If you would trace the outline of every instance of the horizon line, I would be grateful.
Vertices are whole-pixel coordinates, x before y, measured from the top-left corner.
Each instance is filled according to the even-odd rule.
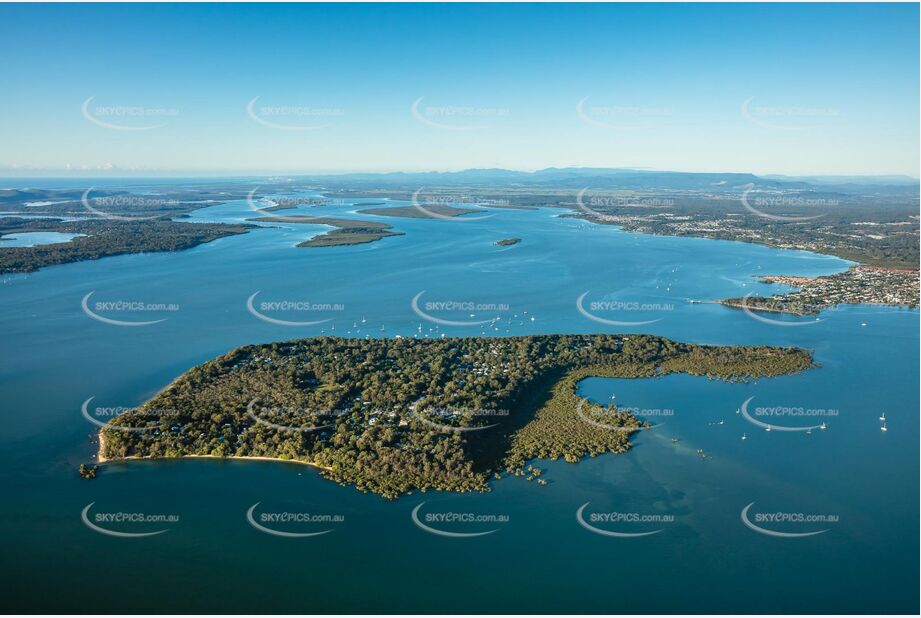
[[[587,170],[687,174],[745,174],[759,177],[808,178],[902,178],[921,183],[921,177],[903,173],[811,173],[799,174],[729,170],[686,170],[663,168],[622,166],[614,167],[605,167],[582,165],[567,166],[552,166],[529,169],[501,167],[470,167],[451,169],[322,170],[311,171],[225,170],[132,170],[110,169],[75,170],[38,168],[16,170],[0,169],[0,179],[42,178],[49,179],[68,179],[72,178],[95,179],[124,179],[147,178],[180,179],[214,178],[267,178],[275,176],[327,176],[417,174],[458,174],[477,171],[491,171],[530,174],[551,170]]]

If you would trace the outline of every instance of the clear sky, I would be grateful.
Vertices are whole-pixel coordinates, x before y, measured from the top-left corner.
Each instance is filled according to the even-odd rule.
[[[82,173],[191,175],[209,173],[253,174],[332,171],[453,170],[474,167],[501,167],[526,170],[552,166],[646,167],[659,169],[793,174],[919,174],[919,8],[917,4],[511,5],[242,5],[0,5],[0,175]]]

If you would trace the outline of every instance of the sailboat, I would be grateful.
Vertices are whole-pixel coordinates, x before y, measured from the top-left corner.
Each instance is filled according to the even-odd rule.
[[[880,427],[881,431],[886,432],[888,431],[888,428],[884,421],[882,426]]]
[[[819,428],[822,430],[826,430],[827,428],[827,426],[824,421],[820,424]]]
[[[879,418],[880,421],[885,422],[886,420],[885,413],[883,412]]]
[[[769,432],[772,430],[772,429],[770,425],[769,425],[764,429]]]
[[[743,433],[743,436],[740,438],[744,441],[745,440],[747,440],[747,436],[746,433]]]

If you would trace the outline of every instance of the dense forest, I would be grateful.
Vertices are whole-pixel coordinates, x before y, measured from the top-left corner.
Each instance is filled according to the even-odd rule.
[[[349,339],[326,337],[242,347],[188,371],[145,405],[121,415],[101,432],[101,460],[135,457],[172,458],[186,456],[262,456],[317,464],[326,478],[389,498],[414,490],[485,491],[489,477],[503,470],[520,473],[529,459],[549,457],[577,461],[581,456],[627,450],[630,431],[640,428],[642,421],[614,408],[592,409],[585,413],[605,420],[604,424],[585,422],[577,410],[576,381],[587,376],[653,377],[676,371],[729,380],[778,375],[803,370],[813,365],[810,353],[793,348],[695,346],[648,335],[548,335],[501,338],[383,339]],[[603,425],[627,427],[627,431],[606,429]]]
[[[0,240],[0,274],[30,272],[49,266],[131,253],[173,251],[187,249],[223,237],[247,232],[252,226],[205,223],[179,222],[168,220],[126,221],[99,219],[70,221],[56,220],[30,220],[8,217],[0,219],[0,234],[8,234],[28,232],[57,232],[85,234],[68,242],[24,247],[5,247]]]

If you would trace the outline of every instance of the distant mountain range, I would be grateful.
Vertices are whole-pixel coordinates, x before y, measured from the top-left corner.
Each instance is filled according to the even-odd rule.
[[[916,196],[919,191],[919,180],[906,176],[829,176],[795,177],[775,175],[760,176],[748,173],[712,173],[659,171],[617,168],[575,168],[549,168],[531,172],[526,172],[494,168],[465,170],[454,172],[413,172],[363,173],[302,176],[298,178],[319,182],[344,182],[363,185],[388,186],[493,186],[578,189],[588,187],[595,189],[615,189],[641,191],[682,191],[711,193],[738,192],[751,184],[759,190],[769,190],[829,193]]]
[[[761,191],[770,191],[882,198],[918,199],[920,180],[901,175],[859,176],[811,176],[757,175],[749,173],[725,173],[662,171],[640,169],[572,167],[568,168],[548,168],[532,172],[493,168],[478,168],[449,172],[404,172],[300,174],[183,178],[156,177],[40,178],[5,179],[2,183],[17,189],[0,189],[0,204],[29,198],[39,200],[43,198],[74,199],[89,185],[117,189],[155,185],[160,188],[173,184],[177,188],[195,185],[212,188],[223,183],[282,182],[295,180],[324,186],[349,187],[361,189],[384,188],[411,190],[422,187],[452,187],[563,190],[618,190],[653,193],[667,192],[717,195],[729,193],[736,195],[749,188]]]

